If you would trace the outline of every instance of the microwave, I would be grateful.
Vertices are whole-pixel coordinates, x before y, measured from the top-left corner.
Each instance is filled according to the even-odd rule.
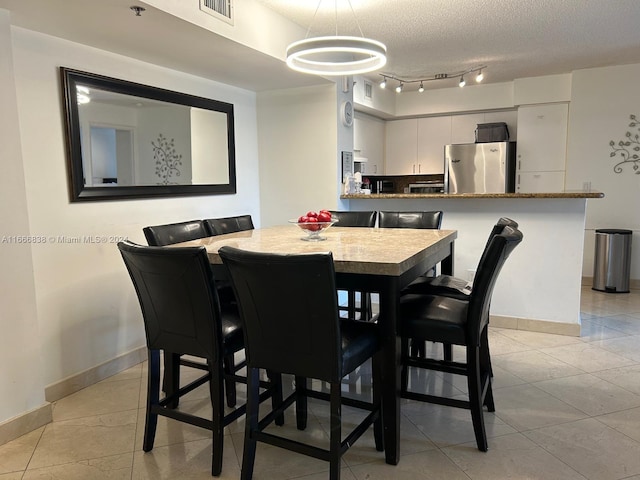
[[[394,181],[389,180],[377,180],[372,183],[372,193],[394,193],[395,189]]]
[[[409,184],[409,193],[424,194],[429,194],[444,193],[444,182],[419,182]]]

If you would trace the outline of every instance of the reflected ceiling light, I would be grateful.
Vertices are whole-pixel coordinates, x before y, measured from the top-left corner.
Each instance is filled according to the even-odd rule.
[[[88,87],[80,85],[76,85],[77,99],[77,103],[80,104],[86,104],[90,102],[90,91]]]
[[[455,78],[459,78],[458,86],[463,87],[467,84],[466,83],[464,76],[473,73],[478,73],[475,77],[476,82],[481,82],[484,77],[482,71],[488,66],[484,65],[479,65],[468,69],[450,73],[439,73],[432,76],[419,78],[409,79],[399,77],[391,73],[379,74],[384,78],[380,83],[381,88],[385,88],[386,84],[389,79],[398,81],[401,85],[395,89],[399,94],[403,89],[405,84],[410,84],[414,83],[419,84],[417,91],[422,94],[425,89],[424,83],[429,81],[444,80]]]
[[[381,42],[364,37],[356,18],[356,22],[360,31],[361,37],[347,36],[338,36],[336,21],[336,35],[307,38],[293,43],[288,46],[286,52],[286,63],[291,69],[305,73],[330,76],[339,75],[351,75],[370,72],[382,68],[386,63],[386,46]],[[355,19],[355,14],[350,0],[347,1]],[[322,1],[320,0],[314,14],[314,20]],[[336,18],[337,20],[337,0],[335,1]],[[311,28],[311,24],[306,34],[308,35]]]

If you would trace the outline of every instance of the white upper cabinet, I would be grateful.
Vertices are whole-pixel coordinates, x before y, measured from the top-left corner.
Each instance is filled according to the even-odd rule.
[[[402,120],[387,121],[386,125],[385,174],[390,175],[400,175],[415,174],[419,173],[417,166],[417,127],[418,123],[417,119],[406,119]]]
[[[361,164],[360,172],[363,174],[375,175],[384,173],[384,153],[385,121],[379,119],[359,112],[355,113],[353,128],[354,136],[354,158],[362,157],[366,158],[367,162]]]
[[[477,114],[453,115],[451,118],[451,126],[452,134],[450,143],[454,144],[473,143],[475,142],[475,131],[478,124],[485,123],[485,113],[479,113]]]
[[[518,169],[523,172],[560,171],[565,171],[565,166],[567,135],[568,105],[564,103],[553,104],[522,106],[518,108],[518,127],[517,150]]]
[[[444,146],[448,144],[452,143],[452,116],[440,116],[438,117],[428,117],[418,119],[417,148],[417,155],[418,173],[425,174],[444,174]]]

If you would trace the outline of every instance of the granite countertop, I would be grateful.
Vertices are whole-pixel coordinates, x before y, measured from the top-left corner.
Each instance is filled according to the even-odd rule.
[[[415,194],[393,193],[371,194],[349,194],[340,196],[341,199],[441,199],[480,199],[484,198],[501,199],[535,198],[536,199],[553,199],[602,198],[604,197],[604,193],[595,191],[565,191],[567,192],[543,193],[477,193],[447,194],[443,193],[437,194]]]

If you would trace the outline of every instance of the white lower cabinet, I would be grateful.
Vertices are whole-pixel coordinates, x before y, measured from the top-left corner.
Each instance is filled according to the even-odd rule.
[[[516,180],[516,193],[545,193],[560,192],[564,191],[564,183],[565,171],[548,171],[546,172],[518,172]]]

